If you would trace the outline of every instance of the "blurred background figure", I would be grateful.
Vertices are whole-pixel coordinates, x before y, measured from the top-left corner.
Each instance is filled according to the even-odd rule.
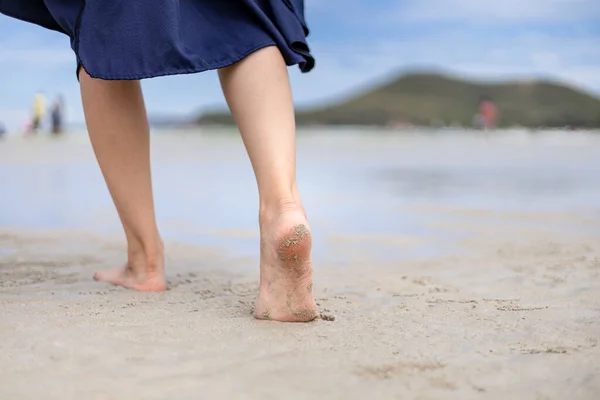
[[[33,100],[32,115],[31,123],[28,127],[27,133],[37,133],[40,127],[46,112],[46,99],[44,94],[42,91],[38,91],[34,96]]]
[[[482,96],[479,101],[478,108],[478,113],[475,117],[475,127],[478,129],[488,130],[491,129],[495,129],[497,125],[497,109],[495,105],[490,98],[486,96]]]
[[[51,107],[51,130],[52,134],[57,135],[63,132],[64,114],[64,101],[62,95],[58,94],[54,100]]]
[[[6,129],[3,123],[1,121],[0,124],[0,139],[2,139],[6,133]]]

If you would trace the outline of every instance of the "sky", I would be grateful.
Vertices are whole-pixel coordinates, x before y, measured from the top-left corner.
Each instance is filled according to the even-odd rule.
[[[334,101],[408,71],[426,69],[479,79],[528,79],[537,77],[556,79],[600,96],[600,0],[305,0],[306,16],[310,30],[308,43],[317,61],[316,68],[308,74],[301,74],[297,67],[289,67],[295,101],[300,106],[312,106]],[[69,121],[77,123],[84,121],[75,72],[75,59],[66,36],[37,26],[0,15],[0,120],[11,129],[20,129],[28,120],[33,93],[42,89],[50,99],[57,93],[62,93],[67,103]],[[213,71],[199,74],[155,78],[142,81],[149,115],[191,116],[203,110],[225,106],[216,75]]]

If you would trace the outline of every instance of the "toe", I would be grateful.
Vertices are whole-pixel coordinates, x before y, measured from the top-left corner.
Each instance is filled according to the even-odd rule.
[[[96,281],[106,281],[105,274],[106,273],[102,271],[98,271],[94,273],[93,278]]]
[[[96,272],[93,277],[94,280],[104,282],[111,283],[115,285],[122,285],[123,281],[123,271],[119,269],[114,269],[116,270],[98,271]]]

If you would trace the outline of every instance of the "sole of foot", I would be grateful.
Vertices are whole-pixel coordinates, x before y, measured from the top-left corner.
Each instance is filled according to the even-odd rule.
[[[259,294],[255,309],[254,316],[258,319],[285,322],[309,322],[320,317],[312,293],[312,273],[311,256],[312,238],[310,228],[302,210],[297,210],[284,213],[261,224],[261,239],[260,272],[261,276]]]

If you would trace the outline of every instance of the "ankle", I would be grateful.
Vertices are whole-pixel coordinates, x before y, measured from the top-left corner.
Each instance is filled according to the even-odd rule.
[[[142,246],[129,244],[128,255],[128,264],[131,269],[141,272],[150,273],[162,273],[164,264],[164,246],[162,240],[159,239],[155,242],[146,244]]]
[[[284,214],[291,212],[300,212],[304,213],[301,205],[291,196],[287,197],[283,197],[268,201],[260,199],[259,216],[260,223],[267,222]]]
[[[164,271],[164,261],[162,256],[156,255],[140,255],[132,257],[130,253],[128,260],[128,268],[136,274],[145,276],[162,275]]]

